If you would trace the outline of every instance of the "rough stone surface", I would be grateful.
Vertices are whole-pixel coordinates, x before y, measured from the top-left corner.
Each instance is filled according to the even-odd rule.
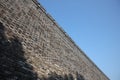
[[[97,67],[84,53],[81,49],[76,46],[76,45],[66,33],[59,27],[55,21],[50,15],[46,13],[44,8],[35,0],[0,0],[0,80],[71,80],[75,79],[76,80],[109,80]]]

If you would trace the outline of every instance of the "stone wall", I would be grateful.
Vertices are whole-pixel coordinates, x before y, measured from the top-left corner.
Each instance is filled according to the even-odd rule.
[[[97,67],[84,53],[71,39],[58,25],[55,21],[50,15],[46,13],[45,9],[35,0],[0,0],[0,80],[47,80],[45,79],[52,80],[57,80],[55,79],[64,80],[74,80],[72,79],[81,80],[109,80]]]

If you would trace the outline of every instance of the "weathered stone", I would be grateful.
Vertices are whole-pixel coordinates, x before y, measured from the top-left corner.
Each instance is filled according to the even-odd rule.
[[[45,9],[35,0],[0,0],[0,80],[74,80],[72,79],[81,80],[109,80],[99,69],[84,53],[72,40],[59,26],[51,16],[45,12]]]

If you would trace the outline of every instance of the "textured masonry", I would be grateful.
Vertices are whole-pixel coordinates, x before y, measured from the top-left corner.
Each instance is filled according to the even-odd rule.
[[[100,71],[97,67],[84,53],[71,39],[58,25],[55,21],[50,15],[46,13],[45,9],[35,0],[0,0],[0,80],[47,80],[45,79],[52,80],[58,80],[56,79],[63,80],[74,80],[72,79],[81,80],[109,80],[105,74]]]

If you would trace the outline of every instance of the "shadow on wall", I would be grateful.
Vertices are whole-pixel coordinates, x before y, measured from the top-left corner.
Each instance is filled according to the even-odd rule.
[[[75,78],[75,76],[74,78],[72,74],[70,74],[66,75],[66,74],[62,76],[55,73],[56,72],[51,72],[48,76],[47,78],[43,76],[43,77],[38,79],[42,80],[85,80],[83,77],[82,75],[81,77],[81,75],[77,73],[76,76],[76,79]]]
[[[22,45],[18,37],[14,36],[14,35],[10,37],[12,38],[7,38],[6,34],[5,33],[5,28],[1,22],[0,24],[0,80],[74,80],[74,79],[72,75],[72,74],[61,76],[62,75],[58,75],[54,72],[49,74],[49,78],[48,76],[47,78],[43,76],[43,77],[40,78],[38,77],[36,72],[34,71],[32,66],[28,63],[27,62],[24,56],[24,53]],[[84,79],[81,75],[77,73],[76,75],[77,79],[78,80],[84,80]]]
[[[9,39],[6,37],[5,32],[5,28],[1,22],[0,25],[0,80],[37,80],[37,74],[33,71],[33,67],[29,64],[26,61],[25,56],[24,58],[24,53],[22,45],[20,41],[19,42],[19,38],[15,36],[11,36],[11,38]]]

